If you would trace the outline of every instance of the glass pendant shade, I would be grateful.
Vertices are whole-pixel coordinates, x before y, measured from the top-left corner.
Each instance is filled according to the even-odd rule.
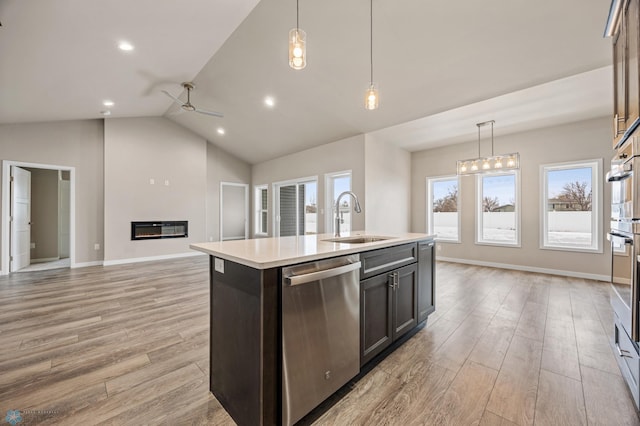
[[[368,110],[374,110],[378,108],[379,104],[379,93],[377,87],[375,83],[371,83],[365,93],[365,108]]]
[[[296,70],[304,69],[306,65],[306,33],[302,30],[298,28],[290,29],[289,36],[289,63],[290,67]]]
[[[494,144],[493,135],[494,120],[475,124],[478,128],[478,157],[471,159],[457,161],[457,175],[486,174],[506,173],[519,169],[519,153],[505,154],[494,156],[493,149]],[[480,127],[491,124],[491,157],[480,157]]]
[[[499,156],[484,157],[457,161],[457,175],[483,174],[491,174],[504,173],[519,169],[519,153],[514,153],[510,154],[502,154]]]

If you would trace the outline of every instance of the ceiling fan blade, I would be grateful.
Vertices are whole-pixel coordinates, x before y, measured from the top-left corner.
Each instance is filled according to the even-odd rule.
[[[173,101],[181,106],[185,103],[179,99],[171,94],[165,90],[160,91],[172,99]]]
[[[225,116],[221,113],[213,111],[209,111],[196,108],[194,111],[204,114],[221,118],[222,118]]]

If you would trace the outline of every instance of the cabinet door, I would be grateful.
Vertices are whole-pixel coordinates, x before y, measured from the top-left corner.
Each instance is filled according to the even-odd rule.
[[[435,311],[435,279],[434,251],[435,243],[432,241],[420,242],[418,246],[419,253],[418,264],[418,322],[422,322],[426,320],[429,314]]]
[[[639,45],[639,25],[638,6],[639,0],[630,0],[624,14],[624,22],[626,30],[626,63],[625,65],[627,73],[626,79],[627,107],[624,130],[632,128],[639,116],[640,110],[640,82],[638,53]]]
[[[392,343],[393,339],[392,316],[393,279],[391,274],[383,274],[361,281],[360,290],[360,296],[361,334],[360,338],[361,360],[361,366],[369,361]]]
[[[398,338],[415,327],[418,323],[417,318],[417,287],[418,279],[417,264],[414,263],[399,269],[395,273],[396,285],[394,289],[393,324],[393,340]]]
[[[627,110],[626,71],[625,57],[626,41],[626,31],[623,19],[619,25],[620,29],[613,39],[613,58],[614,80],[614,106],[613,129],[613,146],[616,148],[621,139],[624,132]]]

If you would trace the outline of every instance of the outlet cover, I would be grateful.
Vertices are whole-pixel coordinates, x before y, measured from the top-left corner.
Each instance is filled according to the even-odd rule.
[[[36,248],[36,244],[37,243],[34,242],[30,243],[30,247],[31,249],[35,249]]]
[[[224,260],[216,257],[215,259],[214,257],[214,270],[218,272],[224,274]]]
[[[94,250],[98,251],[99,249],[100,251],[100,245],[99,243],[95,243],[94,246]]]

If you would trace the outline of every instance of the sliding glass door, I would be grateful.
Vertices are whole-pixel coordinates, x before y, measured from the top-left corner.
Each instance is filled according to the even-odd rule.
[[[274,184],[275,203],[276,209],[274,230],[276,231],[276,236],[293,236],[317,234],[317,181],[314,179],[280,183]]]

